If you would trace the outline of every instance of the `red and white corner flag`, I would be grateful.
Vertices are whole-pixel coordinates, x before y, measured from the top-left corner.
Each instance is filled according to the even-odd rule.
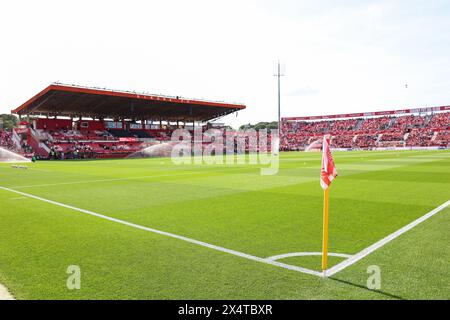
[[[326,136],[323,138],[322,159],[321,177],[320,182],[321,186],[325,191],[329,187],[334,179],[338,174],[335,166],[331,152],[330,145],[330,136]]]
[[[324,190],[324,196],[323,219],[323,237],[322,260],[322,265],[323,275],[326,276],[326,272],[328,264],[328,249],[329,207],[329,188],[332,182],[337,176],[337,171],[333,159],[330,148],[330,136],[325,136],[323,139],[323,147],[322,160],[321,177],[320,182],[321,186]]]

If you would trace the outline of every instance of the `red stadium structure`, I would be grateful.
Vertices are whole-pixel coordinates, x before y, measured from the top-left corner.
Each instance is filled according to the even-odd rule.
[[[26,119],[30,122],[21,122],[21,126],[11,132],[1,131],[1,142],[16,152],[29,155],[34,154],[42,158],[108,158],[125,157],[138,151],[147,146],[169,140],[173,130],[180,128],[191,130],[198,126],[207,127],[211,121],[246,108],[244,104],[237,104],[190,99],[141,93],[93,88],[55,83],[49,86],[20,106],[11,112],[17,114],[21,120]]]
[[[414,148],[441,149],[450,147],[450,105],[441,107],[397,110],[393,111],[359,113],[324,116],[298,117],[290,117],[282,119],[281,149],[286,151],[315,149],[316,142],[326,134],[332,135],[332,148],[345,150],[366,149],[384,150],[389,149],[410,149]]]

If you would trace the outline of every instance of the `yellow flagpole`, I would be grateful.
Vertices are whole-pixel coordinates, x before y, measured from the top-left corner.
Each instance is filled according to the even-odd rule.
[[[328,235],[329,213],[329,186],[324,192],[324,197],[323,218],[323,238],[322,259],[322,269],[324,272],[327,270],[328,254]]]

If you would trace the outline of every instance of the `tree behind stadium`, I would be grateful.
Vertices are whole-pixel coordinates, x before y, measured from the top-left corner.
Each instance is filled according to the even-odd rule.
[[[15,127],[17,127],[18,121],[17,117],[13,115],[7,114],[1,114],[0,117],[0,129],[11,129]]]

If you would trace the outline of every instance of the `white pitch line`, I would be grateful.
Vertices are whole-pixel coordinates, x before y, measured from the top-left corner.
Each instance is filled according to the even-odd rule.
[[[450,200],[428,213],[386,237],[370,246],[364,249],[350,258],[336,265],[331,268],[326,272],[326,276],[329,277],[337,273],[354,264],[385,245],[428,219],[432,217],[449,206],[450,204]]]
[[[228,168],[230,169],[216,170],[212,170],[197,172],[188,172],[173,174],[156,175],[142,176],[122,178],[99,179],[95,180],[86,180],[67,182],[48,184],[31,185],[17,186],[12,186],[9,188],[20,189],[29,188],[42,187],[61,186],[65,185],[86,184],[92,183],[111,182],[118,181],[137,180],[149,178],[170,177],[174,177],[182,175],[195,175],[204,173],[225,172],[232,170],[242,169],[240,168]]]
[[[322,273],[313,270],[269,260],[226,248],[193,239],[159,230],[146,227],[97,213],[61,203],[25,193],[5,187],[0,186],[0,189],[21,195],[27,197],[38,200],[58,206],[76,211],[107,220],[145,231],[154,233],[177,239],[215,250],[250,260],[256,261],[262,263],[279,267],[290,270],[312,275],[322,277]]]

